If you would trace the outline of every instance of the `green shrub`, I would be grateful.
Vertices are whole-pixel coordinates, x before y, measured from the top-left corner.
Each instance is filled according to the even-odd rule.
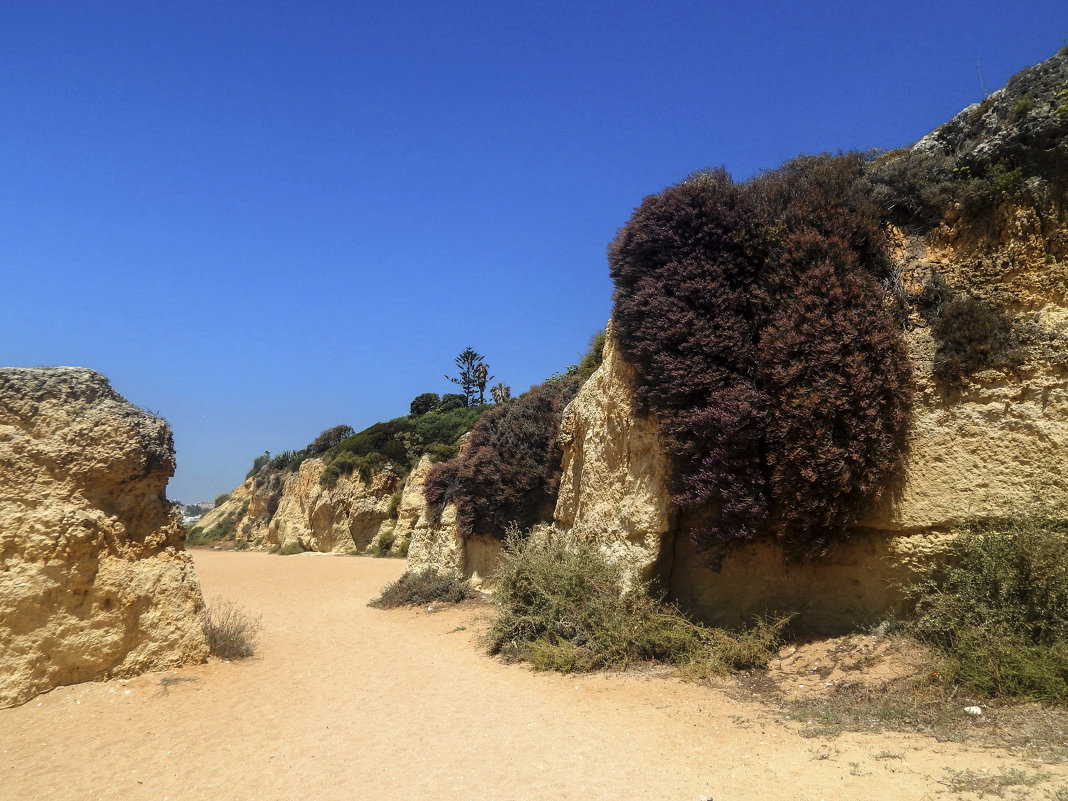
[[[956,387],[968,376],[985,369],[1011,367],[1020,363],[1024,355],[1014,321],[1004,312],[988,302],[970,295],[959,294],[949,287],[937,273],[933,273],[924,286],[917,300],[918,309],[930,326],[936,345],[933,374],[947,386]]]
[[[278,471],[284,471],[282,470],[296,471],[300,465],[309,455],[305,450],[294,451],[288,450],[274,457],[267,463],[265,470]]]
[[[256,636],[262,627],[260,618],[251,618],[243,609],[231,602],[215,601],[206,609],[203,630],[210,652],[214,656],[225,659],[235,659],[251,657],[254,653],[256,646]]]
[[[247,513],[249,504],[246,500],[239,508],[228,513],[215,523],[212,527],[205,529],[198,525],[192,527],[186,535],[186,545],[194,546],[203,545],[225,539],[232,535],[238,523]]]
[[[760,624],[751,631],[735,635],[691,622],[674,607],[656,600],[644,584],[628,585],[622,566],[609,561],[597,546],[586,541],[534,540],[521,538],[514,526],[507,541],[495,596],[501,608],[488,636],[489,652],[532,663],[535,668],[568,672],[623,667],[633,662],[654,660],[682,665],[689,676],[700,677],[764,665],[771,656],[788,619]]]
[[[300,554],[306,552],[306,550],[298,540],[294,540],[284,544],[284,545],[279,548],[278,554],[283,556]]]
[[[428,451],[439,455],[443,452],[455,456],[455,443],[460,436],[471,428],[488,406],[470,407],[462,406],[448,411],[432,411],[416,417],[407,416],[375,424],[343,440],[323,455],[326,466],[320,482],[326,487],[334,486],[341,476],[357,472],[367,482],[375,472],[382,470],[388,462],[397,474],[403,476],[411,469],[422,454]]]
[[[908,625],[915,637],[942,650],[947,661],[942,676],[971,693],[992,696],[1029,696],[1047,703],[1068,704],[1068,523],[1059,511],[1034,510],[1002,520],[970,523],[954,544],[956,561],[941,575],[935,574],[909,589],[916,602],[914,617]]]
[[[465,408],[468,406],[467,399],[463,394],[455,393],[446,393],[442,395],[438,410],[444,412]]]
[[[246,480],[257,474],[263,467],[267,465],[271,458],[269,452],[265,452],[264,454],[255,458],[252,466],[246,475]]]
[[[440,573],[428,569],[416,572],[407,571],[398,580],[387,585],[378,597],[368,602],[369,607],[388,609],[404,606],[418,606],[440,602],[458,603],[472,596],[472,588],[458,573]]]
[[[441,402],[440,396],[436,393],[429,392],[420,394],[414,398],[410,405],[410,416],[420,416],[429,412],[437,408]]]
[[[592,337],[587,351],[582,358],[578,365],[577,375],[581,381],[585,381],[601,364],[603,360],[603,354],[606,338],[606,333],[603,329]]]
[[[225,493],[218,496],[214,499],[213,507],[218,507],[223,503],[230,499],[231,495],[230,493]]]
[[[1014,106],[1013,113],[1013,118],[1018,121],[1027,115],[1034,108],[1034,98],[1026,92],[1018,98]]]
[[[394,556],[392,550],[396,537],[395,532],[392,530],[380,533],[376,541],[366,552],[372,556],[381,557]]]
[[[356,433],[351,426],[345,425],[338,425],[323,431],[304,449],[308,456],[315,456],[321,454],[343,441]]]

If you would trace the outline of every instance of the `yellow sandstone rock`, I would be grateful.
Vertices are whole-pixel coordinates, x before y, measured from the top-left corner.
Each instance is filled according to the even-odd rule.
[[[165,499],[165,487],[176,466],[170,429],[165,421],[141,411],[114,392],[105,378],[85,368],[0,369],[0,707],[18,704],[55,686],[111,676],[125,676],[206,659],[207,648],[202,630],[204,603],[192,561],[183,548],[184,532],[178,510]]]

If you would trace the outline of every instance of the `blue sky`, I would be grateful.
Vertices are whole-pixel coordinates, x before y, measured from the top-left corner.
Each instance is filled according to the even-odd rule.
[[[577,360],[611,313],[605,247],[642,199],[700,168],[723,165],[739,180],[800,153],[908,145],[1022,68],[1055,54],[1068,36],[1068,5],[1062,0],[819,4],[751,2],[257,2],[60,2],[7,0],[0,5],[0,292],[0,364],[19,366],[78,364],[104,373],[120,393],[171,421],[179,461],[168,497],[186,502],[210,498],[239,484],[256,454],[300,448],[326,428],[344,422],[357,428],[406,413],[415,394],[449,391],[454,356],[469,345],[485,355],[493,374],[518,393]]]

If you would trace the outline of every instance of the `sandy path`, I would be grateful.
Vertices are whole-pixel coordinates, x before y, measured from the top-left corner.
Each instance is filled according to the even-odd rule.
[[[206,596],[230,599],[263,617],[264,631],[256,658],[232,664],[217,661],[175,672],[57,689],[18,708],[0,710],[0,799],[29,799],[213,799],[345,799],[481,800],[532,799],[690,800],[791,799],[927,799],[954,797],[941,782],[951,770],[1041,769],[1003,754],[908,735],[842,735],[832,741],[805,739],[757,705],[741,704],[713,690],[659,678],[611,675],[576,677],[540,674],[489,659],[471,642],[483,610],[473,608],[384,612],[367,608],[364,603],[404,569],[400,561],[200,551],[194,554]],[[1068,769],[1045,767],[1052,778],[1029,791],[1034,799],[1068,783]],[[163,685],[164,677],[190,680]]]

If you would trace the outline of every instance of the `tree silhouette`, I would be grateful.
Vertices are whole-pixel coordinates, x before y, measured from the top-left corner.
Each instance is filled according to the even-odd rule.
[[[484,391],[486,383],[490,378],[482,356],[470,347],[468,347],[456,357],[455,363],[460,372],[458,377],[445,376],[446,379],[460,386],[465,397],[466,405],[470,405],[475,393],[476,387],[479,391],[480,404],[484,402]]]

